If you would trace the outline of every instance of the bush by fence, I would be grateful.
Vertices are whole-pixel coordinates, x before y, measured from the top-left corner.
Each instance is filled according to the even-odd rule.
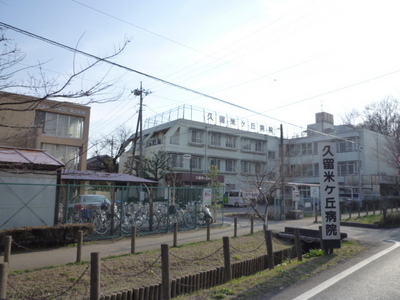
[[[0,250],[4,251],[5,240],[7,236],[12,236],[13,241],[12,248],[13,251],[20,250],[25,248],[34,249],[53,248],[67,245],[72,243],[76,243],[76,239],[78,231],[82,230],[85,235],[87,235],[93,231],[92,223],[83,223],[81,224],[64,224],[53,226],[47,226],[25,227],[8,229],[0,232]]]

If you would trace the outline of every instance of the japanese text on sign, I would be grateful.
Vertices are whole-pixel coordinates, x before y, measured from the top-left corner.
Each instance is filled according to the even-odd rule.
[[[322,237],[324,245],[327,245],[327,248],[340,248],[340,211],[339,209],[337,168],[336,153],[336,143],[319,143],[320,165],[320,184],[321,206],[322,228]]]

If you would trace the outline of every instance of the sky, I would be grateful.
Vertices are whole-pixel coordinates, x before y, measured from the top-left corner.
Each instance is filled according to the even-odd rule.
[[[315,114],[322,111],[334,114],[335,124],[341,124],[344,115],[354,109],[361,110],[368,104],[390,97],[400,99],[400,43],[398,38],[400,2],[395,0],[313,0],[152,0],[140,1],[116,0],[112,1],[86,0],[0,0],[0,22],[99,57],[110,55],[127,40],[130,41],[122,53],[110,60],[119,66],[102,63],[68,87],[77,90],[103,80],[112,83],[111,94],[122,93],[120,100],[111,103],[91,105],[91,140],[112,133],[121,126],[136,130],[139,100],[132,92],[141,86],[150,93],[143,98],[143,120],[154,121],[154,116],[169,112],[173,115],[183,106],[197,112],[213,112],[265,124],[276,134],[281,123],[285,137],[299,136],[309,124],[315,123]],[[87,65],[92,59],[9,29],[4,32],[27,55],[20,67],[33,66],[41,62],[47,78],[55,78],[60,85],[77,68]],[[38,74],[37,68],[31,68],[29,75]]]

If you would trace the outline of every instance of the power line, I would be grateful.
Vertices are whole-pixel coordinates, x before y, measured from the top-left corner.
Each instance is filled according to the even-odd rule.
[[[252,113],[258,115],[283,123],[296,127],[302,128],[301,126],[297,125],[268,116],[261,112],[256,111],[230,102],[195,90],[176,84],[171,82],[148,74],[131,68],[94,55],[60,43],[43,37],[5,23],[0,22],[0,26],[4,27],[28,36],[45,42],[53,45],[97,60],[128,71],[133,72],[146,77],[183,90],[220,102]],[[390,75],[395,73],[400,72],[400,70],[397,70],[372,78],[350,85],[334,90],[329,91],[320,95],[311,97],[291,103],[293,104],[305,101],[319,96],[328,94],[357,85]],[[337,136],[332,135],[317,131],[314,132],[327,136],[337,138]]]
[[[260,114],[260,113],[251,109],[238,105],[216,97],[191,89],[168,81],[145,73],[131,68],[111,61],[97,56],[71,47],[29,32],[13,26],[2,22],[0,22],[0,26],[2,26],[15,31],[33,38],[41,40],[45,42],[79,54],[107,63],[116,67],[124,69],[128,71],[133,72],[138,74],[163,83],[192,93],[208,98],[218,101],[225,104],[231,105],[249,112],[256,114]],[[265,116],[272,119],[275,119],[271,117]]]

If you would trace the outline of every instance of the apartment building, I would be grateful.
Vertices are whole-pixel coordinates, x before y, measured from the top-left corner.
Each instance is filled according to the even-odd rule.
[[[157,123],[142,132],[142,143],[138,137],[132,136],[132,140],[136,139],[137,143],[135,155],[139,155],[141,149],[143,156],[149,158],[156,152],[160,150],[170,153],[173,161],[173,171],[176,177],[186,186],[204,186],[209,182],[204,175],[211,165],[218,166],[221,181],[227,190],[243,189],[249,186],[249,182],[268,164],[268,170],[275,170],[279,172],[279,153],[281,139],[264,131],[258,132],[241,129],[235,126],[212,124],[204,117],[202,122],[181,118],[163,123]],[[319,167],[318,142],[336,141],[338,163],[339,183],[341,194],[357,199],[371,198],[381,195],[390,195],[394,193],[393,186],[393,178],[397,178],[397,169],[390,166],[384,158],[383,147],[387,142],[388,138],[380,134],[364,129],[359,129],[344,125],[334,126],[333,115],[325,112],[318,112],[314,124],[309,125],[301,137],[283,139],[283,151],[286,163],[301,170],[297,177],[292,180],[302,199],[316,196],[313,191],[319,184]],[[123,155],[120,163],[122,173],[126,160],[132,155],[129,151]],[[160,186],[167,186],[168,182],[160,182]],[[285,193],[285,197],[292,197],[291,193]],[[164,120],[167,114],[162,114]]]
[[[50,100],[43,100],[33,97],[9,93],[0,92],[0,146],[29,148],[34,149],[42,149],[66,165],[66,169],[77,170],[86,170],[87,147],[89,131],[90,107],[67,102],[62,102]]]
[[[369,130],[357,128],[346,125],[334,125],[333,115],[325,112],[320,112],[316,114],[315,123],[307,126],[306,135],[303,137],[285,140],[285,155],[293,165],[302,165],[301,172],[295,181],[299,183],[319,184],[319,167],[318,142],[335,142],[337,154],[340,194],[344,195],[348,198],[359,199],[375,198],[380,195],[390,195],[395,192],[393,188],[394,179],[398,176],[397,171],[393,164],[388,163],[386,146],[390,139],[383,135]],[[311,192],[309,186],[303,186],[299,185],[300,191],[303,197],[309,198]]]
[[[171,155],[174,177],[185,186],[201,187],[206,186],[209,182],[205,175],[211,166],[218,166],[219,174],[218,180],[229,190],[248,188],[250,179],[262,171],[268,160],[273,165],[278,158],[278,139],[272,136],[218,125],[184,119],[178,119],[144,130],[142,134],[142,144],[138,139],[136,155],[139,155],[141,144],[144,157],[150,157],[157,151],[165,151]],[[123,167],[132,153],[126,152],[120,160],[120,166]],[[159,184],[168,185],[168,178]]]

